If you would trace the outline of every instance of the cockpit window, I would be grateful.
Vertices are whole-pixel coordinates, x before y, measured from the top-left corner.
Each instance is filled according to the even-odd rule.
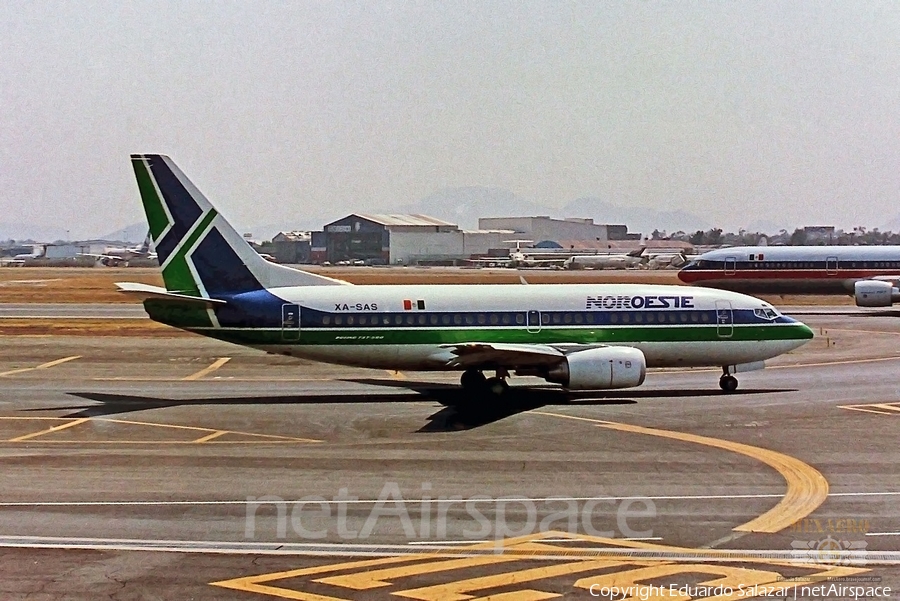
[[[754,310],[755,316],[761,319],[772,320],[778,318],[780,314],[776,310],[772,308],[760,308]]]

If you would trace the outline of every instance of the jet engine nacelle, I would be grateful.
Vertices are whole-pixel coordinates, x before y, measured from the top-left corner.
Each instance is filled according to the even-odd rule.
[[[548,381],[558,383],[571,390],[586,390],[609,389],[635,387],[643,383],[646,373],[646,363],[644,355],[640,350],[628,347],[603,347],[575,352],[566,356],[565,361],[552,369],[547,376]]]
[[[857,306],[866,307],[886,307],[891,305],[896,302],[900,302],[900,291],[891,282],[874,280],[855,281],[854,288],[855,301]]]

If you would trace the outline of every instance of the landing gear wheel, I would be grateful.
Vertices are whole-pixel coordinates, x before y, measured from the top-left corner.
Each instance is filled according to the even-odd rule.
[[[481,389],[484,387],[487,380],[483,373],[478,370],[471,369],[463,372],[460,381],[461,387],[468,391],[473,391]]]
[[[726,392],[734,392],[738,387],[738,379],[731,375],[723,375],[720,379],[719,384],[722,390]]]
[[[487,391],[494,396],[499,397],[504,395],[507,391],[509,386],[505,378],[493,377],[487,379],[484,384]]]

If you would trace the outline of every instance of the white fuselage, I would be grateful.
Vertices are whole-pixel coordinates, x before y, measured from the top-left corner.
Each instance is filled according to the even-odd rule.
[[[298,328],[230,328],[219,324],[205,333],[265,350],[324,362],[387,369],[426,370],[448,370],[454,355],[449,345],[457,343],[486,343],[551,346],[557,348],[615,345],[641,349],[650,367],[722,366],[757,362],[787,352],[805,343],[812,335],[806,326],[783,316],[766,320],[754,317],[753,311],[775,310],[761,300],[733,292],[677,286],[579,284],[575,285],[412,285],[304,287],[276,288],[268,290],[288,307],[296,306],[300,317]],[[271,340],[240,340],[246,332],[266,329]]]

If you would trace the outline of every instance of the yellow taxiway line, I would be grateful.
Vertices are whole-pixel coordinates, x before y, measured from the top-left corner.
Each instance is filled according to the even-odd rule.
[[[20,442],[51,433],[56,432],[76,426],[89,420],[91,418],[79,418],[71,421],[36,432],[35,432],[10,439],[6,442]]]
[[[223,357],[218,359],[210,365],[186,377],[182,378],[183,381],[191,381],[198,380],[220,368],[230,361],[231,357]]]
[[[658,578],[703,576],[700,584],[728,586],[736,593],[716,599],[766,595],[767,587],[760,592],[752,585],[783,586],[780,595],[788,598],[795,587],[832,578],[846,577],[871,571],[867,568],[826,565],[791,559],[787,561],[757,557],[751,552],[739,562],[745,565],[716,565],[734,559],[702,550],[550,531],[427,553],[342,562],[212,582],[213,586],[298,601],[340,601],[362,597],[359,592],[382,588],[382,595],[424,601],[462,601],[478,599],[501,601],[535,601],[562,597],[558,584],[550,590],[541,590],[549,584],[541,581],[594,573],[573,583],[574,587],[587,589],[594,583],[623,587]],[[632,550],[674,554],[677,558],[642,558],[632,556]],[[338,596],[301,590],[310,583],[322,592],[322,584],[334,587]],[[585,547],[556,546],[542,538],[581,543]],[[596,549],[621,550],[621,554],[598,557],[591,554]],[[548,565],[523,564],[529,559],[548,560],[552,558],[559,562]],[[488,571],[484,576],[457,570],[470,570],[475,567]],[[483,596],[485,592],[501,587],[514,590]],[[802,576],[796,579],[784,577],[785,568]],[[402,582],[402,580],[423,576],[425,581]],[[401,590],[384,590],[390,586],[405,587]],[[689,597],[676,594],[673,599]],[[652,598],[668,597],[661,593]]]
[[[47,362],[34,367],[22,368],[11,370],[4,372],[0,372],[0,377],[2,377],[41,369],[45,369],[81,358],[81,355],[76,355],[74,356],[70,356]]]
[[[736,532],[754,532],[773,533],[781,531],[810,514],[826,500],[829,490],[828,482],[819,471],[796,458],[774,451],[741,443],[686,433],[548,412],[532,411],[533,414],[590,422],[607,429],[673,439],[721,449],[747,456],[762,462],[779,472],[787,483],[787,490],[784,496],[776,506],[751,521],[733,528]]]
[[[877,414],[882,415],[896,415],[900,414],[900,403],[893,402],[891,403],[879,403],[848,405],[839,405],[838,408],[850,410]]]
[[[42,420],[65,421],[64,423],[0,442],[20,442],[29,440],[76,426],[86,422],[103,422],[117,424],[167,429],[201,433],[200,437],[189,440],[92,440],[82,441],[60,440],[41,440],[42,443],[91,444],[145,444],[149,445],[176,444],[228,444],[321,443],[321,440],[287,436],[215,429],[201,427],[107,418],[80,418],[67,421],[63,418],[40,416],[30,417],[0,417],[0,423],[9,420]],[[224,441],[214,440],[225,435],[229,435],[249,438],[253,440]]]

